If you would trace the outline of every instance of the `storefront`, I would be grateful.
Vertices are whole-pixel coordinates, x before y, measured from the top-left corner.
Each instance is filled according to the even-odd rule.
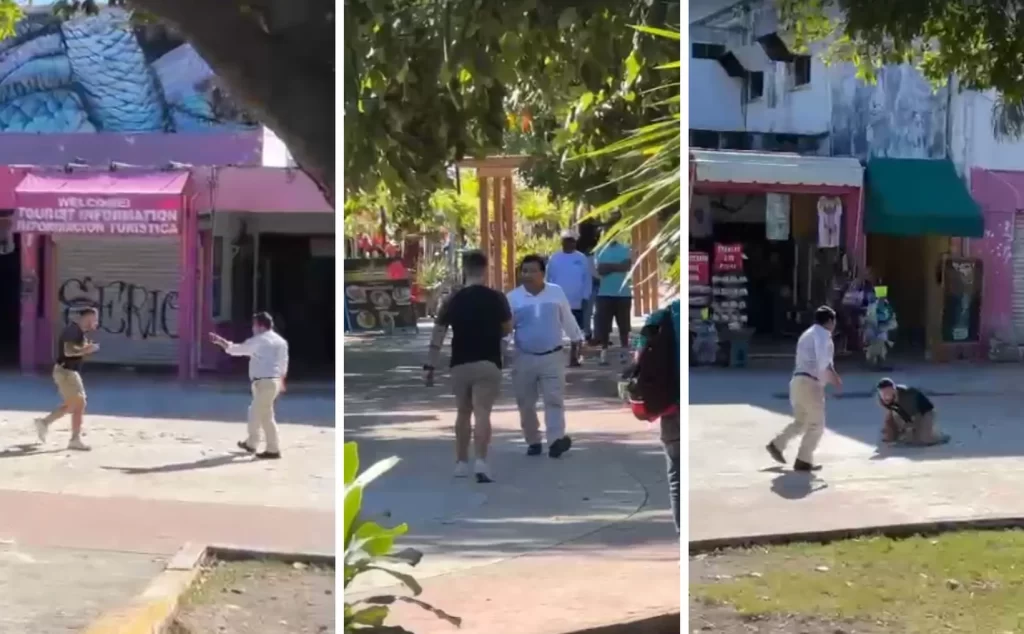
[[[186,171],[32,171],[24,175],[14,190],[14,231],[20,235],[21,316],[20,363],[25,371],[52,364],[54,337],[82,307],[93,306],[99,310],[99,327],[94,336],[101,349],[93,358],[95,362],[134,366],[177,366],[180,379],[194,378],[198,370],[202,295],[201,262],[205,262],[210,239],[201,239],[190,174]]]
[[[887,287],[889,301],[895,311],[899,326],[896,333],[897,351],[912,356],[923,353],[925,358],[939,361],[977,357],[980,353],[980,314],[985,276],[990,275],[979,259],[966,257],[965,241],[985,236],[985,218],[950,160],[872,158],[866,168],[867,193],[864,228],[867,235],[867,264],[874,282]]]
[[[705,297],[691,297],[691,318],[709,320],[724,334],[752,339],[751,355],[791,354],[790,340],[809,324],[815,306],[831,301],[835,278],[863,265],[864,241],[861,226],[863,168],[856,159],[819,157],[780,153],[705,151],[693,150],[692,154],[689,250],[695,260],[691,269],[708,278],[701,284]]]

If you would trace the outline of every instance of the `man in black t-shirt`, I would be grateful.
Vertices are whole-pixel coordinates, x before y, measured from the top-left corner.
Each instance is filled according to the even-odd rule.
[[[57,340],[57,357],[52,375],[62,400],[62,404],[48,415],[34,421],[38,437],[41,443],[45,443],[50,425],[69,412],[72,418],[72,433],[68,448],[79,451],[89,451],[90,447],[83,443],[81,437],[86,401],[86,395],[80,372],[84,358],[98,351],[99,345],[88,340],[86,334],[95,330],[98,324],[98,311],[91,306],[80,310],[76,320],[68,324],[62,331]]]
[[[883,378],[877,384],[879,403],[883,409],[883,418],[882,441],[888,443],[901,443],[910,445],[925,446],[944,444],[950,441],[949,435],[938,432],[935,406],[927,396],[917,388],[895,383],[892,379]]]
[[[449,328],[453,331],[451,350],[451,379],[456,401],[457,412],[455,424],[456,442],[456,477],[467,477],[469,473],[469,448],[471,434],[475,445],[474,473],[478,482],[492,482],[486,461],[491,435],[490,415],[500,390],[502,375],[503,338],[512,331],[512,316],[505,294],[485,286],[488,258],[479,250],[465,253],[463,263],[466,285],[448,299],[437,315],[430,345],[428,362],[424,367],[426,384],[432,385],[442,345]],[[475,417],[475,427],[470,423]]]

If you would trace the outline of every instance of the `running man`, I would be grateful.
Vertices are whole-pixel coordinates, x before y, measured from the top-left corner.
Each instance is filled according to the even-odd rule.
[[[836,312],[828,306],[820,306],[815,313],[815,323],[801,334],[797,342],[794,374],[790,383],[790,400],[794,415],[794,422],[790,424],[765,447],[775,462],[785,464],[784,452],[789,442],[801,434],[802,439],[793,470],[807,472],[820,470],[820,466],[813,463],[813,455],[824,433],[825,425],[825,384],[830,384],[840,390],[843,382],[834,368],[834,345],[831,337],[836,325]]]
[[[508,300],[513,316],[513,338],[516,355],[512,373],[512,379],[521,425],[528,448],[527,455],[536,456],[542,454],[542,442],[537,411],[538,393],[543,401],[546,434],[549,445],[549,457],[558,458],[571,448],[572,440],[566,432],[564,404],[565,378],[566,369],[561,352],[563,333],[568,336],[574,351],[582,341],[583,335],[564,292],[557,284],[545,283],[545,261],[540,255],[531,254],[524,257],[519,268],[522,285],[509,292]]]
[[[72,421],[71,438],[68,445],[68,449],[79,451],[88,451],[92,449],[81,440],[86,402],[86,393],[80,372],[85,358],[99,351],[99,345],[89,340],[85,334],[96,330],[98,323],[98,310],[93,307],[86,307],[79,311],[77,319],[66,326],[57,339],[57,356],[52,375],[62,400],[62,404],[48,415],[34,421],[39,442],[45,444],[50,425],[70,412]]]
[[[433,385],[435,371],[448,328],[452,329],[450,372],[457,412],[455,421],[456,453],[455,477],[467,477],[469,473],[469,449],[472,436],[475,452],[473,470],[477,483],[492,482],[487,460],[491,434],[491,412],[500,391],[502,371],[503,338],[512,332],[512,317],[507,299],[502,292],[487,287],[485,281],[488,264],[488,257],[480,251],[469,251],[462,260],[466,283],[442,307],[435,321],[424,377],[427,386]]]
[[[248,413],[248,435],[246,440],[237,442],[238,447],[260,459],[281,459],[281,453],[274,408],[277,398],[284,392],[289,362],[288,342],[274,330],[274,321],[269,313],[261,312],[253,315],[252,330],[253,336],[242,343],[233,343],[215,333],[209,335],[212,342],[222,348],[230,356],[249,356],[249,376],[251,383],[252,398]],[[257,452],[262,429],[266,442],[264,452]]]

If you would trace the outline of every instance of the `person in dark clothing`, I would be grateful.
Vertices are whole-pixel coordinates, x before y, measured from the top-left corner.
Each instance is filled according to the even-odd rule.
[[[492,482],[487,460],[491,434],[490,416],[502,383],[503,338],[512,331],[512,316],[506,295],[485,285],[488,257],[478,250],[465,253],[463,264],[466,285],[451,296],[442,307],[436,319],[429,350],[428,360],[424,367],[425,383],[433,386],[435,369],[448,328],[454,332],[451,345],[450,376],[457,411],[455,420],[456,452],[455,477],[467,477],[469,473],[469,453],[471,436],[475,443],[475,460],[472,470],[478,483]]]
[[[884,378],[877,383],[879,402],[884,411],[882,435],[882,441],[888,443],[898,443],[919,446],[928,446],[944,444],[951,438],[947,435],[939,433],[935,422],[936,412],[934,404],[917,388],[895,383],[892,379]]]
[[[61,332],[56,342],[57,356],[52,375],[62,401],[59,407],[46,416],[33,420],[40,443],[45,443],[51,424],[70,412],[72,421],[71,438],[67,448],[78,451],[89,451],[90,447],[83,442],[81,437],[86,403],[86,393],[80,372],[85,358],[99,350],[99,345],[89,340],[86,333],[96,330],[98,323],[98,310],[93,307],[87,307],[79,311],[78,319],[68,324]]]

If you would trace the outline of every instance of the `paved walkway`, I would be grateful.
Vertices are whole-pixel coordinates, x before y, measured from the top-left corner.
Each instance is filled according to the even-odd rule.
[[[202,387],[184,388],[172,381],[160,382],[142,377],[86,379],[89,401],[85,440],[94,447],[89,453],[67,452],[68,418],[54,425],[48,444],[37,447],[31,420],[54,405],[57,396],[46,378],[12,377],[0,383],[0,540],[11,552],[28,554],[0,558],[0,632],[55,633],[75,631],[101,611],[141,591],[167,559],[186,542],[230,545],[280,551],[334,552],[334,401],[316,393],[286,394],[278,408],[284,457],[282,461],[260,462],[236,450],[235,442],[244,437],[247,396],[242,390]]]
[[[103,613],[126,603],[143,591],[152,578],[163,570],[166,559],[149,555],[108,551],[18,547],[10,544],[0,544],[0,632],[23,634],[78,634]]]
[[[786,391],[788,372],[740,372],[727,376],[720,371],[698,372],[690,376],[690,540],[697,540],[851,528],[932,521],[1015,516],[1024,517],[1024,500],[1018,492],[1024,472],[1024,429],[1021,425],[1020,385],[1024,385],[1024,368],[1017,366],[981,366],[956,365],[914,369],[893,373],[895,380],[910,382],[932,392],[941,427],[953,436],[950,445],[925,449],[878,448],[881,415],[871,393],[877,374],[853,373],[844,376],[844,389],[839,398],[829,398],[827,405],[827,430],[815,459],[826,468],[812,477],[776,467],[762,447],[790,418]],[[792,460],[796,445],[786,453]]]
[[[507,384],[493,420],[495,433],[490,462],[496,483],[484,485],[453,479],[452,401],[444,380],[431,390],[422,386],[420,369],[426,349],[426,336],[346,344],[345,440],[359,440],[362,464],[395,454],[403,458],[397,468],[370,486],[366,510],[388,524],[407,521],[411,528],[400,544],[422,549],[426,556],[415,574],[424,586],[424,599],[464,619],[462,633],[514,631],[524,634],[555,634],[679,609],[679,547],[668,509],[663,457],[655,429],[634,420],[613,398],[615,391],[610,369],[591,366],[570,373],[568,428],[575,441],[573,449],[560,460],[526,457]],[[395,622],[419,634],[457,631],[420,610],[397,608]],[[358,590],[371,593],[392,582],[381,578],[364,580]]]

